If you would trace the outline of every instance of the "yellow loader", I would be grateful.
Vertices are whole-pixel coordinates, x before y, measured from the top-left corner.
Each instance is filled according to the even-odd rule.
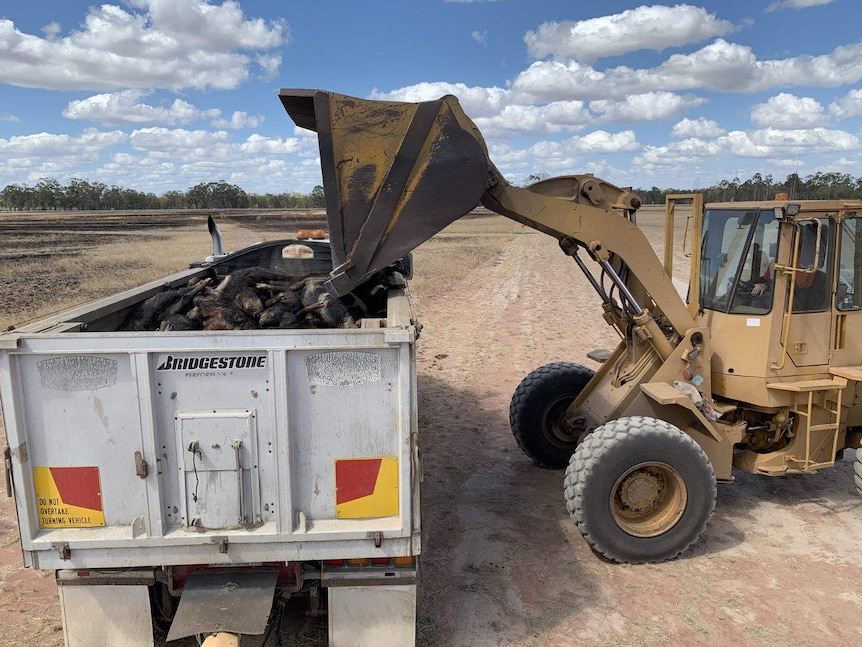
[[[638,195],[588,174],[551,178],[521,189],[508,183],[489,158],[484,139],[453,96],[420,103],[370,101],[318,90],[281,90],[280,99],[296,125],[318,132],[328,220],[335,264],[328,286],[334,294],[346,294],[370,275],[393,262],[481,203],[487,208],[556,238],[596,291],[605,321],[622,337],[615,350],[591,355],[602,364],[597,372],[573,363],[556,363],[535,369],[517,387],[510,408],[510,425],[520,447],[539,466],[566,470],[564,490],[567,510],[592,549],[612,560],[634,564],[672,559],[697,541],[714,510],[717,482],[733,482],[733,468],[768,476],[809,473],[834,466],[845,448],[858,448],[862,439],[862,203],[849,201],[798,201],[779,196],[773,202],[702,204],[699,195],[669,196],[664,260],[658,257],[637,224]],[[687,297],[680,297],[671,280],[675,206],[692,200],[691,276]],[[856,485],[862,490],[862,462],[856,461]]]

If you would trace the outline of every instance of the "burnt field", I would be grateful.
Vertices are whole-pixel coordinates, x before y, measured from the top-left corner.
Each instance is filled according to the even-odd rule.
[[[736,472],[736,484],[720,486],[716,510],[702,539],[678,560],[642,566],[615,565],[597,557],[577,531],[564,507],[562,472],[537,468],[519,449],[509,428],[508,409],[513,390],[529,371],[548,362],[564,360],[599,367],[585,356],[592,348],[611,348],[619,339],[603,321],[597,296],[553,239],[499,216],[468,217],[454,223],[415,250],[411,293],[417,318],[424,326],[417,348],[419,432],[423,458],[422,507],[423,538],[417,624],[418,647],[569,647],[657,647],[667,645],[769,647],[862,644],[862,561],[857,542],[862,533],[862,502],[853,485],[853,451],[849,451],[836,467],[813,475],[770,478]],[[205,213],[128,216],[74,214],[72,229],[64,226],[66,215],[0,216],[0,254],[38,253],[42,255],[0,263],[0,320],[8,325],[159,278],[211,253]],[[23,569],[12,500],[0,497],[0,619],[4,645],[58,647],[64,643],[53,573]],[[323,224],[321,213],[216,215],[228,251],[263,240],[287,237],[293,230]],[[299,598],[296,613],[285,620],[281,634],[285,645],[326,646],[326,618],[305,618]],[[661,256],[663,245],[663,210],[646,206],[639,214],[639,225]],[[674,277],[686,281],[688,258],[675,249]],[[678,218],[676,240],[681,248],[685,218]],[[246,637],[242,647],[259,645],[259,637]],[[9,229],[12,218],[23,224]]]
[[[84,212],[0,213],[0,330],[46,313],[115,291],[138,285],[162,273],[166,274],[183,269],[192,261],[204,258],[212,249],[207,227],[207,217],[212,214],[224,235],[227,252],[263,240],[288,237],[298,229],[323,227],[325,218],[321,210],[305,210],[217,211]]]

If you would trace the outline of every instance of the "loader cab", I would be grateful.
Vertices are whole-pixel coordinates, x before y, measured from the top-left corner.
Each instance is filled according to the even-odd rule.
[[[777,202],[708,204],[703,211],[699,256],[692,268],[692,290],[698,290],[700,319],[710,327],[715,353],[713,369],[718,394],[767,406],[771,400],[765,388],[749,390],[743,385],[750,378],[778,378],[828,372],[830,366],[862,363],[862,292],[862,209],[853,204],[836,201]]]

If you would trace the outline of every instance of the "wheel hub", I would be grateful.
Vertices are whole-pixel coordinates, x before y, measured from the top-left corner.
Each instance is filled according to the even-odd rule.
[[[660,501],[660,496],[664,486],[660,476],[644,470],[629,474],[620,486],[620,500],[624,507],[633,511],[642,512],[652,511]]]
[[[654,462],[645,462],[632,467],[617,479],[611,493],[611,513],[618,526],[628,534],[638,537],[655,537],[668,531],[678,522],[685,510],[687,499],[687,490],[684,481],[678,471],[666,463]]]
[[[585,429],[584,425],[572,425],[565,415],[572,401],[572,396],[562,396],[548,403],[543,414],[542,427],[546,438],[553,444],[559,446],[572,446],[578,439]]]

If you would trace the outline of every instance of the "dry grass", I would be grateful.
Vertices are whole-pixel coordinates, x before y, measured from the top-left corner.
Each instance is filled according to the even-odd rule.
[[[45,256],[0,264],[0,330],[29,321],[121,291],[185,269],[191,261],[200,260],[212,253],[211,239],[204,225],[196,224],[159,232],[146,231],[137,234],[115,233],[100,236],[90,236],[89,232],[76,232],[94,240],[85,247],[64,245],[46,262]],[[257,242],[284,236],[244,227],[235,223],[219,224],[227,247],[232,251]],[[51,236],[39,243],[50,244],[55,238]]]

